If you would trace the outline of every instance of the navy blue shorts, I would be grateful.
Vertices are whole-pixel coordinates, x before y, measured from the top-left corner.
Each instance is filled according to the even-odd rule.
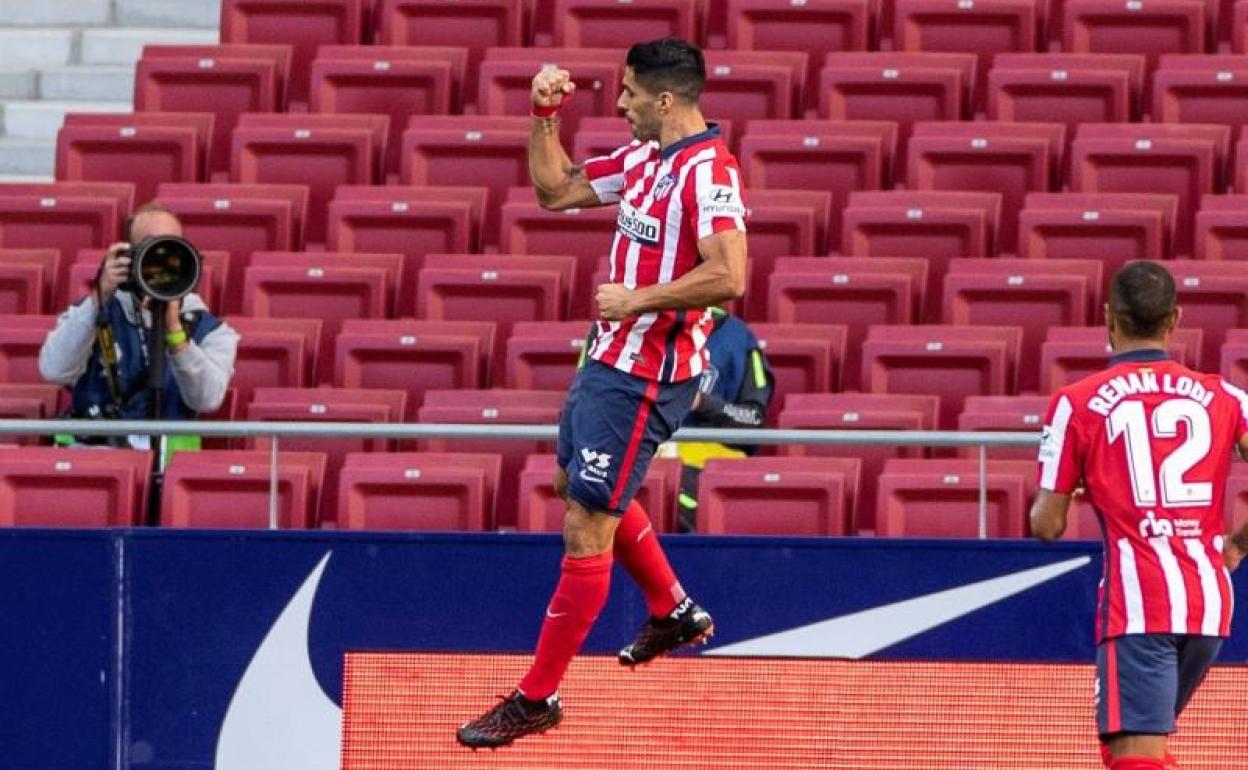
[[[678,383],[659,383],[634,376],[591,359],[578,372],[570,389],[561,415],[557,449],[558,464],[567,473],[570,498],[589,510],[621,515],[636,494],[658,445],[669,439],[683,421],[691,407],[699,385],[697,377]]]
[[[1109,639],[1099,644],[1097,652],[1096,708],[1099,734],[1103,740],[1119,734],[1168,735],[1174,732],[1176,720],[1202,681],[1220,650],[1223,640],[1216,637],[1168,634],[1136,634]]]

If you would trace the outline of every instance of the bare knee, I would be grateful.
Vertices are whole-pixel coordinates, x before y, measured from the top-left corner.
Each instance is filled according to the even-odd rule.
[[[1119,735],[1108,740],[1107,744],[1112,754],[1116,758],[1126,756],[1140,756],[1162,759],[1166,754],[1167,737],[1160,735]]]
[[[618,519],[605,513],[590,511],[579,504],[569,500],[564,522],[563,535],[566,555],[575,558],[593,556],[611,550]]]

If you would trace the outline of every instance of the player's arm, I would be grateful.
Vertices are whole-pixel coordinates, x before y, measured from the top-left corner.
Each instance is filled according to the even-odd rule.
[[[534,77],[532,88],[532,100],[534,107],[528,157],[531,180],[540,205],[547,209],[556,210],[597,206],[601,203],[582,167],[574,165],[561,144],[557,116],[541,117],[538,112],[557,108],[564,100],[572,97],[575,86],[566,70],[546,67]]]
[[[1054,396],[1049,409],[1039,451],[1039,493],[1030,510],[1029,517],[1032,535],[1038,539],[1049,542],[1059,539],[1067,527],[1069,509],[1073,495],[1082,478],[1082,449],[1079,435],[1074,426],[1074,405],[1070,397],[1062,390]]]
[[[1069,507],[1073,496],[1041,489],[1029,513],[1032,536],[1046,542],[1051,542],[1060,538],[1066,529]]]
[[[660,310],[703,309],[743,296],[746,284],[746,234],[740,230],[725,230],[698,240],[698,248],[703,260],[695,268],[674,281],[631,290],[620,284],[604,284],[598,288],[596,300],[603,320],[617,320]]]

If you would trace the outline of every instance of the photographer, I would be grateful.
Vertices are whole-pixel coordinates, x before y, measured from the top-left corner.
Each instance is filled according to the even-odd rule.
[[[43,344],[39,359],[40,374],[48,381],[70,387],[72,397],[71,416],[79,418],[147,419],[150,415],[148,374],[153,324],[152,311],[164,312],[164,339],[166,351],[161,419],[190,419],[202,412],[213,412],[222,404],[232,375],[239,337],[235,331],[210,313],[199,295],[191,293],[161,305],[132,285],[132,250],[147,239],[182,235],[182,226],[174,213],[152,202],[137,209],[125,223],[125,242],[110,246],[91,292],[63,313]],[[111,340],[115,356],[103,355]]]

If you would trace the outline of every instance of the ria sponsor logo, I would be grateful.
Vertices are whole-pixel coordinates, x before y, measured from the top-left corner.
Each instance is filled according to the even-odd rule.
[[[643,246],[657,247],[659,243],[660,222],[657,218],[641,213],[631,206],[621,202],[617,219],[617,227],[620,233]]]

